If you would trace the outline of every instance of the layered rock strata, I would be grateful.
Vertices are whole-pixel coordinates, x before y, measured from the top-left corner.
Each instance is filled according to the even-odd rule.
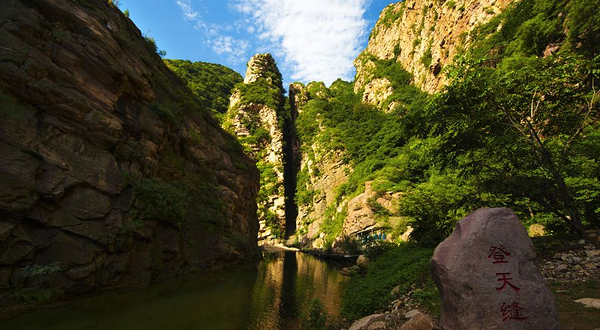
[[[256,251],[258,225],[255,200],[258,192],[258,170],[233,138],[222,130],[207,109],[203,109],[182,81],[164,65],[152,40],[144,37],[131,21],[106,0],[39,0],[27,1],[7,0],[0,2],[0,194],[0,290],[32,285],[37,274],[44,274],[42,284],[68,291],[81,291],[93,288],[148,283],[179,274],[215,267],[253,255]]]

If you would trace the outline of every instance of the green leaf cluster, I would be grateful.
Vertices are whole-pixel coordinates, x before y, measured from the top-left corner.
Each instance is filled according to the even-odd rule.
[[[192,62],[188,60],[164,60],[165,64],[175,73],[184,80],[205,109],[210,110],[217,118],[221,118],[223,114],[227,112],[229,101],[229,97],[235,85],[243,81],[242,76],[233,70],[221,65],[203,62]]]
[[[531,56],[542,56],[548,47],[559,46],[590,58],[600,55],[600,19],[594,13],[600,4],[600,0],[524,0],[515,3],[488,23],[476,29],[471,33],[470,38],[472,43],[471,47],[476,57],[489,56],[489,60],[493,61],[514,55]]]
[[[241,93],[241,100],[239,105],[249,104],[252,103],[265,105],[273,109],[282,109],[284,100],[283,97],[282,89],[279,88],[266,78],[262,77],[249,84],[241,83],[236,84],[235,87]]]
[[[164,221],[172,224],[179,228],[185,219],[188,212],[188,206],[191,201],[189,194],[189,187],[181,182],[164,182],[160,180],[151,178],[146,178],[139,181],[134,187],[137,200],[142,210],[141,219],[152,219]]]

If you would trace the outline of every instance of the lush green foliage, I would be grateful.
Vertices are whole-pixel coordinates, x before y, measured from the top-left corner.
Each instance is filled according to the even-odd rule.
[[[565,23],[568,33],[567,37],[570,44],[580,52],[590,57],[596,56],[600,55],[600,15],[596,12],[600,6],[600,0],[574,0],[569,2],[567,6],[568,12]]]
[[[193,62],[186,60],[164,60],[168,67],[180,77],[186,81],[188,85],[205,109],[210,109],[214,115],[220,118],[227,110],[231,93],[234,86],[243,80],[242,76],[238,73],[224,66],[216,64],[201,62]]]
[[[321,227],[321,231],[326,234],[325,239],[325,245],[330,246],[336,238],[341,236],[342,232],[343,226],[344,221],[347,216],[347,208],[345,208],[340,212],[336,212],[336,208],[332,205],[326,210],[323,223]]]
[[[585,55],[589,58],[599,55],[600,21],[594,10],[600,5],[599,0],[523,0],[514,4],[487,24],[475,30],[470,36],[474,42],[471,48],[476,57],[489,56],[490,61],[498,60],[512,55],[543,55],[544,50],[550,45],[560,45],[572,51]]]
[[[321,155],[338,150],[345,156],[345,161],[354,167],[349,182],[339,187],[337,203],[343,198],[359,194],[364,188],[364,181],[375,180],[374,189],[381,191],[399,191],[412,181],[417,180],[423,175],[425,164],[422,164],[423,155],[414,156],[416,145],[406,146],[411,136],[412,120],[408,115],[425,102],[426,96],[416,88],[409,85],[412,76],[393,61],[379,61],[373,74],[377,78],[384,77],[389,79],[395,90],[386,103],[395,102],[394,112],[387,114],[372,106],[361,103],[359,95],[353,93],[353,84],[339,80],[333,83],[328,90],[321,84],[312,83],[307,86],[309,99],[296,120],[296,131],[301,144],[302,151],[314,160],[313,146],[321,150]],[[321,229],[326,235],[326,242],[331,243],[341,233],[345,212],[335,212],[337,205],[331,205],[326,213]],[[304,168],[297,174],[297,202],[302,205],[309,205],[318,193],[311,189],[308,169]],[[388,214],[381,214],[381,220],[385,220]],[[312,176],[317,178],[318,172],[313,170]]]
[[[165,57],[166,55],[166,51],[159,49],[154,38],[147,35],[144,35],[144,38],[149,48],[154,52],[161,57]]]
[[[587,35],[595,29],[589,18],[575,23],[558,14],[568,8],[569,14],[579,18],[586,5],[576,1],[566,5],[562,0],[525,0],[514,5],[507,11],[472,33],[473,48],[456,59],[455,66],[446,71],[452,82],[445,90],[431,97],[425,96],[410,85],[411,77],[396,61],[380,61],[366,54],[361,55],[361,61],[372,61],[375,65],[369,75],[373,78],[388,78],[395,91],[381,107],[387,110],[392,103],[392,113],[386,114],[370,106],[362,105],[347,83],[337,82],[320,97],[312,94],[297,121],[297,130],[303,146],[315,144],[325,150],[342,150],[353,170],[347,183],[339,188],[339,198],[359,194],[366,180],[372,180],[375,191],[403,192],[398,216],[408,217],[415,230],[411,236],[420,243],[435,245],[450,233],[456,221],[478,207],[512,207],[527,224],[542,223],[552,231],[579,230],[600,225],[600,159],[598,93],[595,87],[600,77],[600,65],[595,44],[587,44],[598,35]],[[541,57],[549,44],[559,48],[551,55]],[[572,31],[580,30],[576,39]],[[324,223],[334,225],[333,218]]]
[[[389,295],[393,288],[400,284],[402,293],[407,293],[413,284],[418,290],[422,303],[427,303],[426,307],[436,312],[439,306],[437,289],[431,279],[429,268],[429,261],[434,249],[417,247],[410,245],[401,245],[389,249],[371,263],[364,276],[354,276],[348,286],[350,289],[344,293],[342,304],[342,313],[345,318],[355,319],[386,307],[388,303],[397,298]]]
[[[272,234],[276,235],[278,238],[283,237],[284,232],[283,231],[275,213],[269,209],[269,197],[276,195],[281,195],[284,193],[282,184],[278,182],[278,178],[273,165],[262,160],[256,163],[260,171],[260,189],[257,198],[259,219],[264,220],[266,224],[271,230]]]
[[[597,143],[599,114],[597,100],[599,95],[595,88],[600,74],[597,44],[591,42],[597,35],[590,36],[595,19],[580,12],[587,6],[581,1],[541,0],[527,0],[519,2],[472,34],[473,47],[456,60],[456,65],[448,71],[453,83],[436,97],[426,111],[429,135],[439,136],[441,143],[436,157],[443,170],[457,169],[473,188],[477,195],[475,204],[509,206],[518,211],[527,222],[542,222],[554,230],[563,231],[566,223],[572,230],[580,231],[583,226],[597,226],[599,222],[600,190],[597,179],[600,174],[596,165],[600,150]],[[582,18],[577,21],[564,18],[569,16]],[[569,14],[563,15],[566,7]]]
[[[297,175],[296,188],[295,201],[298,206],[310,206],[313,199],[317,192],[316,190],[310,188],[311,186],[310,177],[308,167],[304,167]]]
[[[456,78],[443,94],[436,99],[433,106],[439,119],[433,131],[443,137],[440,158],[447,167],[459,168],[463,173],[476,179],[477,189],[482,192],[478,197],[483,204],[503,204],[521,211],[523,215],[541,211],[550,213],[567,223],[575,230],[581,230],[582,224],[598,223],[599,214],[595,211],[600,204],[597,199],[599,188],[597,167],[591,164],[597,163],[598,147],[592,147],[597,135],[598,108],[593,99],[598,97],[598,93],[593,91],[592,85],[598,78],[597,63],[566,52],[560,52],[555,55],[545,58],[514,56],[506,58],[494,69],[486,66],[484,60],[461,62],[452,75]],[[591,147],[586,152],[579,148],[580,143]],[[581,186],[568,184],[578,182]]]
[[[254,82],[247,84],[239,83],[234,87],[239,90],[241,95],[241,100],[240,104],[248,104],[250,103],[267,105],[273,109],[281,109],[283,106],[283,94],[281,89],[276,87],[265,78],[260,78]]]

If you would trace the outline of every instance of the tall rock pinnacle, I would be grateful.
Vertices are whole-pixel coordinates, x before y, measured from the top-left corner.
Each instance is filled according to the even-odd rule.
[[[284,141],[284,132],[289,122],[290,115],[285,112],[283,90],[280,73],[272,56],[268,53],[254,55],[248,63],[244,82],[236,86],[230,99],[230,104],[225,123],[226,128],[237,135],[249,155],[256,160],[261,173],[261,189],[257,200],[258,206],[258,215],[260,223],[259,239],[263,240],[284,238],[286,227],[286,221]]]

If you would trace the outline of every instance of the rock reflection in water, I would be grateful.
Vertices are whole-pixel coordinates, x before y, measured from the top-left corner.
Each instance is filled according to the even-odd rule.
[[[249,328],[253,330],[266,329],[299,329],[301,320],[300,316],[305,314],[313,299],[319,299],[324,305],[329,315],[334,318],[338,318],[341,304],[341,292],[346,279],[332,266],[311,256],[299,253],[288,252],[286,253],[266,255],[265,261],[259,266],[257,279],[253,292],[250,317],[251,323]]]
[[[13,318],[7,318],[6,313],[0,313],[0,330],[40,329],[49,330],[111,329],[144,330],[172,329],[211,330],[249,329],[254,330],[300,329],[301,316],[307,309],[314,298],[321,300],[330,315],[335,318],[339,317],[340,299],[342,288],[346,280],[332,265],[308,255],[300,253],[265,254],[265,259],[255,266],[238,268],[204,275],[194,279],[162,285],[139,291],[126,293],[114,291],[99,296],[83,298],[68,302],[62,307],[43,309],[23,314]]]

